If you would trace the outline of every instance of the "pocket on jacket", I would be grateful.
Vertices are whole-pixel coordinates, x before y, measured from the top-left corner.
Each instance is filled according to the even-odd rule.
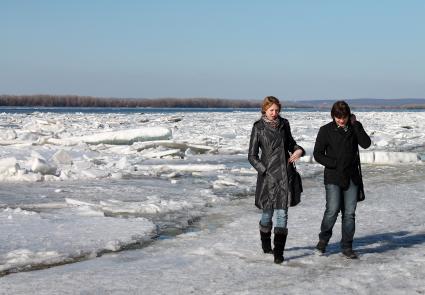
[[[276,184],[276,183],[271,175],[266,175],[266,187],[269,192],[270,192],[275,188]]]

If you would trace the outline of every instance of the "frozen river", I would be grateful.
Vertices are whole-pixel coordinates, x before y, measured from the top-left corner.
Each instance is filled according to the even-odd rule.
[[[318,112],[289,112],[282,115],[290,120],[293,136],[307,151],[307,156],[298,164],[305,186],[302,204],[290,210],[287,261],[280,267],[273,264],[271,258],[261,253],[257,229],[259,213],[252,204],[256,173],[248,164],[246,156],[252,123],[260,116],[256,112],[195,113],[107,114],[60,113],[2,114],[0,122],[0,233],[0,293],[9,294],[98,294],[163,294],[167,293],[248,294],[264,294],[280,290],[288,294],[321,294],[337,282],[336,294],[381,293],[393,294],[425,292],[421,279],[424,275],[425,257],[425,216],[423,212],[424,190],[425,112],[364,112],[356,114],[373,140],[372,148],[361,152],[365,181],[367,200],[359,205],[355,245],[360,255],[359,262],[346,262],[338,254],[339,229],[337,224],[329,257],[317,257],[311,254],[316,241],[324,204],[321,166],[313,161],[311,154],[318,128],[329,120],[329,114]],[[84,283],[89,278],[91,285]]]

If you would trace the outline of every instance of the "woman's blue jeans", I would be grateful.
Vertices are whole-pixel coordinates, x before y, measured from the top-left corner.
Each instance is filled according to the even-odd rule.
[[[324,241],[327,245],[332,235],[332,230],[340,210],[342,214],[342,231],[341,248],[344,249],[352,248],[352,244],[355,231],[355,212],[357,204],[357,200],[358,186],[356,185],[350,180],[350,184],[348,189],[344,191],[338,185],[330,184],[325,185],[326,193],[326,207],[321,225],[321,231],[319,235],[319,239]]]
[[[275,212],[276,221],[275,222],[275,227],[283,228],[287,228],[288,210],[286,209],[264,209],[261,217],[260,224],[265,227],[270,226],[272,223],[272,219]]]

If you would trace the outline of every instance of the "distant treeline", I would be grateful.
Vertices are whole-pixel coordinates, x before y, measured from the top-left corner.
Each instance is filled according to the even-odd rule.
[[[0,106],[23,107],[93,107],[130,108],[141,107],[164,108],[260,108],[263,100],[243,100],[212,98],[158,98],[154,99],[138,98],[107,98],[86,96],[66,95],[0,95]],[[425,99],[379,99],[367,98],[365,99],[348,99],[347,101],[353,109],[425,109]],[[311,108],[321,110],[329,110],[335,100],[318,99],[320,100],[281,101],[283,108]]]
[[[352,109],[370,109],[377,110],[375,109],[390,110],[392,109],[397,110],[421,110],[425,109],[425,99],[421,98],[413,98],[391,99],[364,98],[359,98],[357,99],[348,99],[346,100]],[[302,107],[313,108],[322,110],[331,108],[335,100],[322,99],[320,100],[306,100],[297,102],[298,107]]]
[[[62,95],[58,96],[54,95],[0,95],[0,106],[29,107],[112,107],[117,108],[124,107],[128,108],[141,107],[172,108],[176,107],[187,108],[259,108],[262,101],[205,98],[159,98],[155,99],[115,98],[104,98],[85,96]]]

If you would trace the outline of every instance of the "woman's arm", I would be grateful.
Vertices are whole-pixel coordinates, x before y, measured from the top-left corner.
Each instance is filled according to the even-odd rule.
[[[259,130],[254,126],[253,126],[251,134],[249,147],[248,154],[248,160],[252,166],[256,169],[258,173],[263,174],[266,172],[266,168],[262,162],[260,160],[258,155],[259,153]]]
[[[294,151],[300,150],[301,152],[302,153],[298,152],[299,156],[298,158],[303,156],[305,155],[305,151],[302,147],[297,144],[292,135],[290,126],[289,121],[284,122],[288,125],[286,127],[287,137],[287,143],[288,151],[292,153],[293,154],[296,152]]]

